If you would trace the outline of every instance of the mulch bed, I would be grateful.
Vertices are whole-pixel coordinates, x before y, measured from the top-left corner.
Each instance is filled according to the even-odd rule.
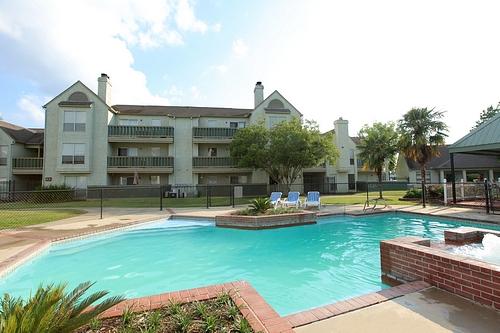
[[[239,309],[234,303],[228,293],[222,293],[217,298],[196,302],[182,304],[173,302],[159,309],[140,312],[134,312],[126,310],[121,316],[99,320],[94,320],[88,325],[79,329],[74,333],[130,333],[134,332],[147,333],[183,332],[196,333],[222,332],[247,333],[254,332],[247,320],[243,317]]]

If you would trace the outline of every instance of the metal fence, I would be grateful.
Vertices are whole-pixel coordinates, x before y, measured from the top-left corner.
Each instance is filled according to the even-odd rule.
[[[259,197],[268,197],[271,192],[282,191],[284,199],[292,191],[300,192],[303,200],[309,191],[319,191],[322,195],[322,204],[363,205],[366,210],[385,205],[403,204],[408,205],[453,205],[450,184],[427,184],[423,187],[421,183],[393,182],[376,183],[370,182],[358,182],[356,183],[312,183],[285,185],[281,184],[180,185],[142,186],[138,185],[122,186],[91,187],[84,189],[25,191],[16,191],[6,185],[0,193],[0,229],[21,227],[27,225],[42,223],[79,215],[84,212],[91,212],[94,218],[102,218],[104,212],[108,214],[121,214],[130,210],[155,211],[173,208],[207,208],[214,207],[248,205],[252,199]],[[457,187],[457,205],[485,209],[490,213],[498,213],[500,209],[500,192],[496,183],[475,183],[463,185],[463,196],[461,187]],[[379,194],[381,189],[383,193],[383,200]]]

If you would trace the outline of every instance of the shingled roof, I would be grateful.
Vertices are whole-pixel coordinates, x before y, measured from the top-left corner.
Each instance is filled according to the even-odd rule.
[[[454,161],[456,169],[464,169],[487,168],[500,168],[500,158],[496,156],[479,155],[473,156],[469,154],[463,154],[455,153]],[[433,158],[426,166],[427,169],[451,169],[450,160],[449,146],[444,146],[439,148],[440,156]],[[420,167],[418,163],[410,159],[406,158],[407,165],[410,170],[420,170]]]
[[[44,140],[44,129],[33,129],[21,127],[4,121],[0,121],[0,129],[1,129],[14,140],[18,143],[29,144],[42,144]]]
[[[225,117],[248,117],[253,110],[253,109],[234,108],[212,107],[173,106],[158,106],[136,105],[115,105],[111,107],[120,114],[127,115],[137,115],[160,116],[189,117],[200,117],[204,116]]]

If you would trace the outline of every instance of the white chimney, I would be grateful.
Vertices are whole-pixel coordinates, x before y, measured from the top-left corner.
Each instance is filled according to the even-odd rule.
[[[339,157],[337,161],[337,169],[342,172],[346,172],[350,162],[350,151],[348,146],[349,136],[348,125],[348,121],[341,117],[334,121],[335,143],[339,152]]]
[[[111,90],[112,86],[108,75],[104,73],[102,73],[100,77],[98,79],[98,95],[101,99],[105,101],[107,105],[111,106]]]
[[[258,81],[255,86],[254,91],[254,107],[255,107],[261,103],[264,99],[264,87],[262,84],[262,82]]]

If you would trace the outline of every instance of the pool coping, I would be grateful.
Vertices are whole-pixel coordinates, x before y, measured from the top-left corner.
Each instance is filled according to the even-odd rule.
[[[132,221],[118,225],[112,225],[100,227],[95,230],[84,231],[70,235],[49,239],[41,239],[31,246],[7,258],[0,262],[0,279],[20,266],[49,248],[53,244],[82,239],[93,236],[103,234],[129,229],[144,224],[151,223],[158,220],[158,216],[136,221]],[[485,220],[459,217],[451,217],[419,212],[408,212],[403,210],[393,209],[391,210],[362,212],[358,213],[354,212],[333,213],[317,211],[316,216],[320,219],[324,217],[335,216],[347,216],[358,217],[381,214],[403,214],[427,216],[436,217],[442,219],[453,220],[457,220],[474,223],[477,222],[488,225],[495,225],[500,226],[500,224]],[[206,220],[215,221],[215,217],[205,217],[197,215],[182,214],[171,213],[163,218],[170,220],[181,218],[196,220]],[[6,235],[11,236],[10,231],[6,231]]]

